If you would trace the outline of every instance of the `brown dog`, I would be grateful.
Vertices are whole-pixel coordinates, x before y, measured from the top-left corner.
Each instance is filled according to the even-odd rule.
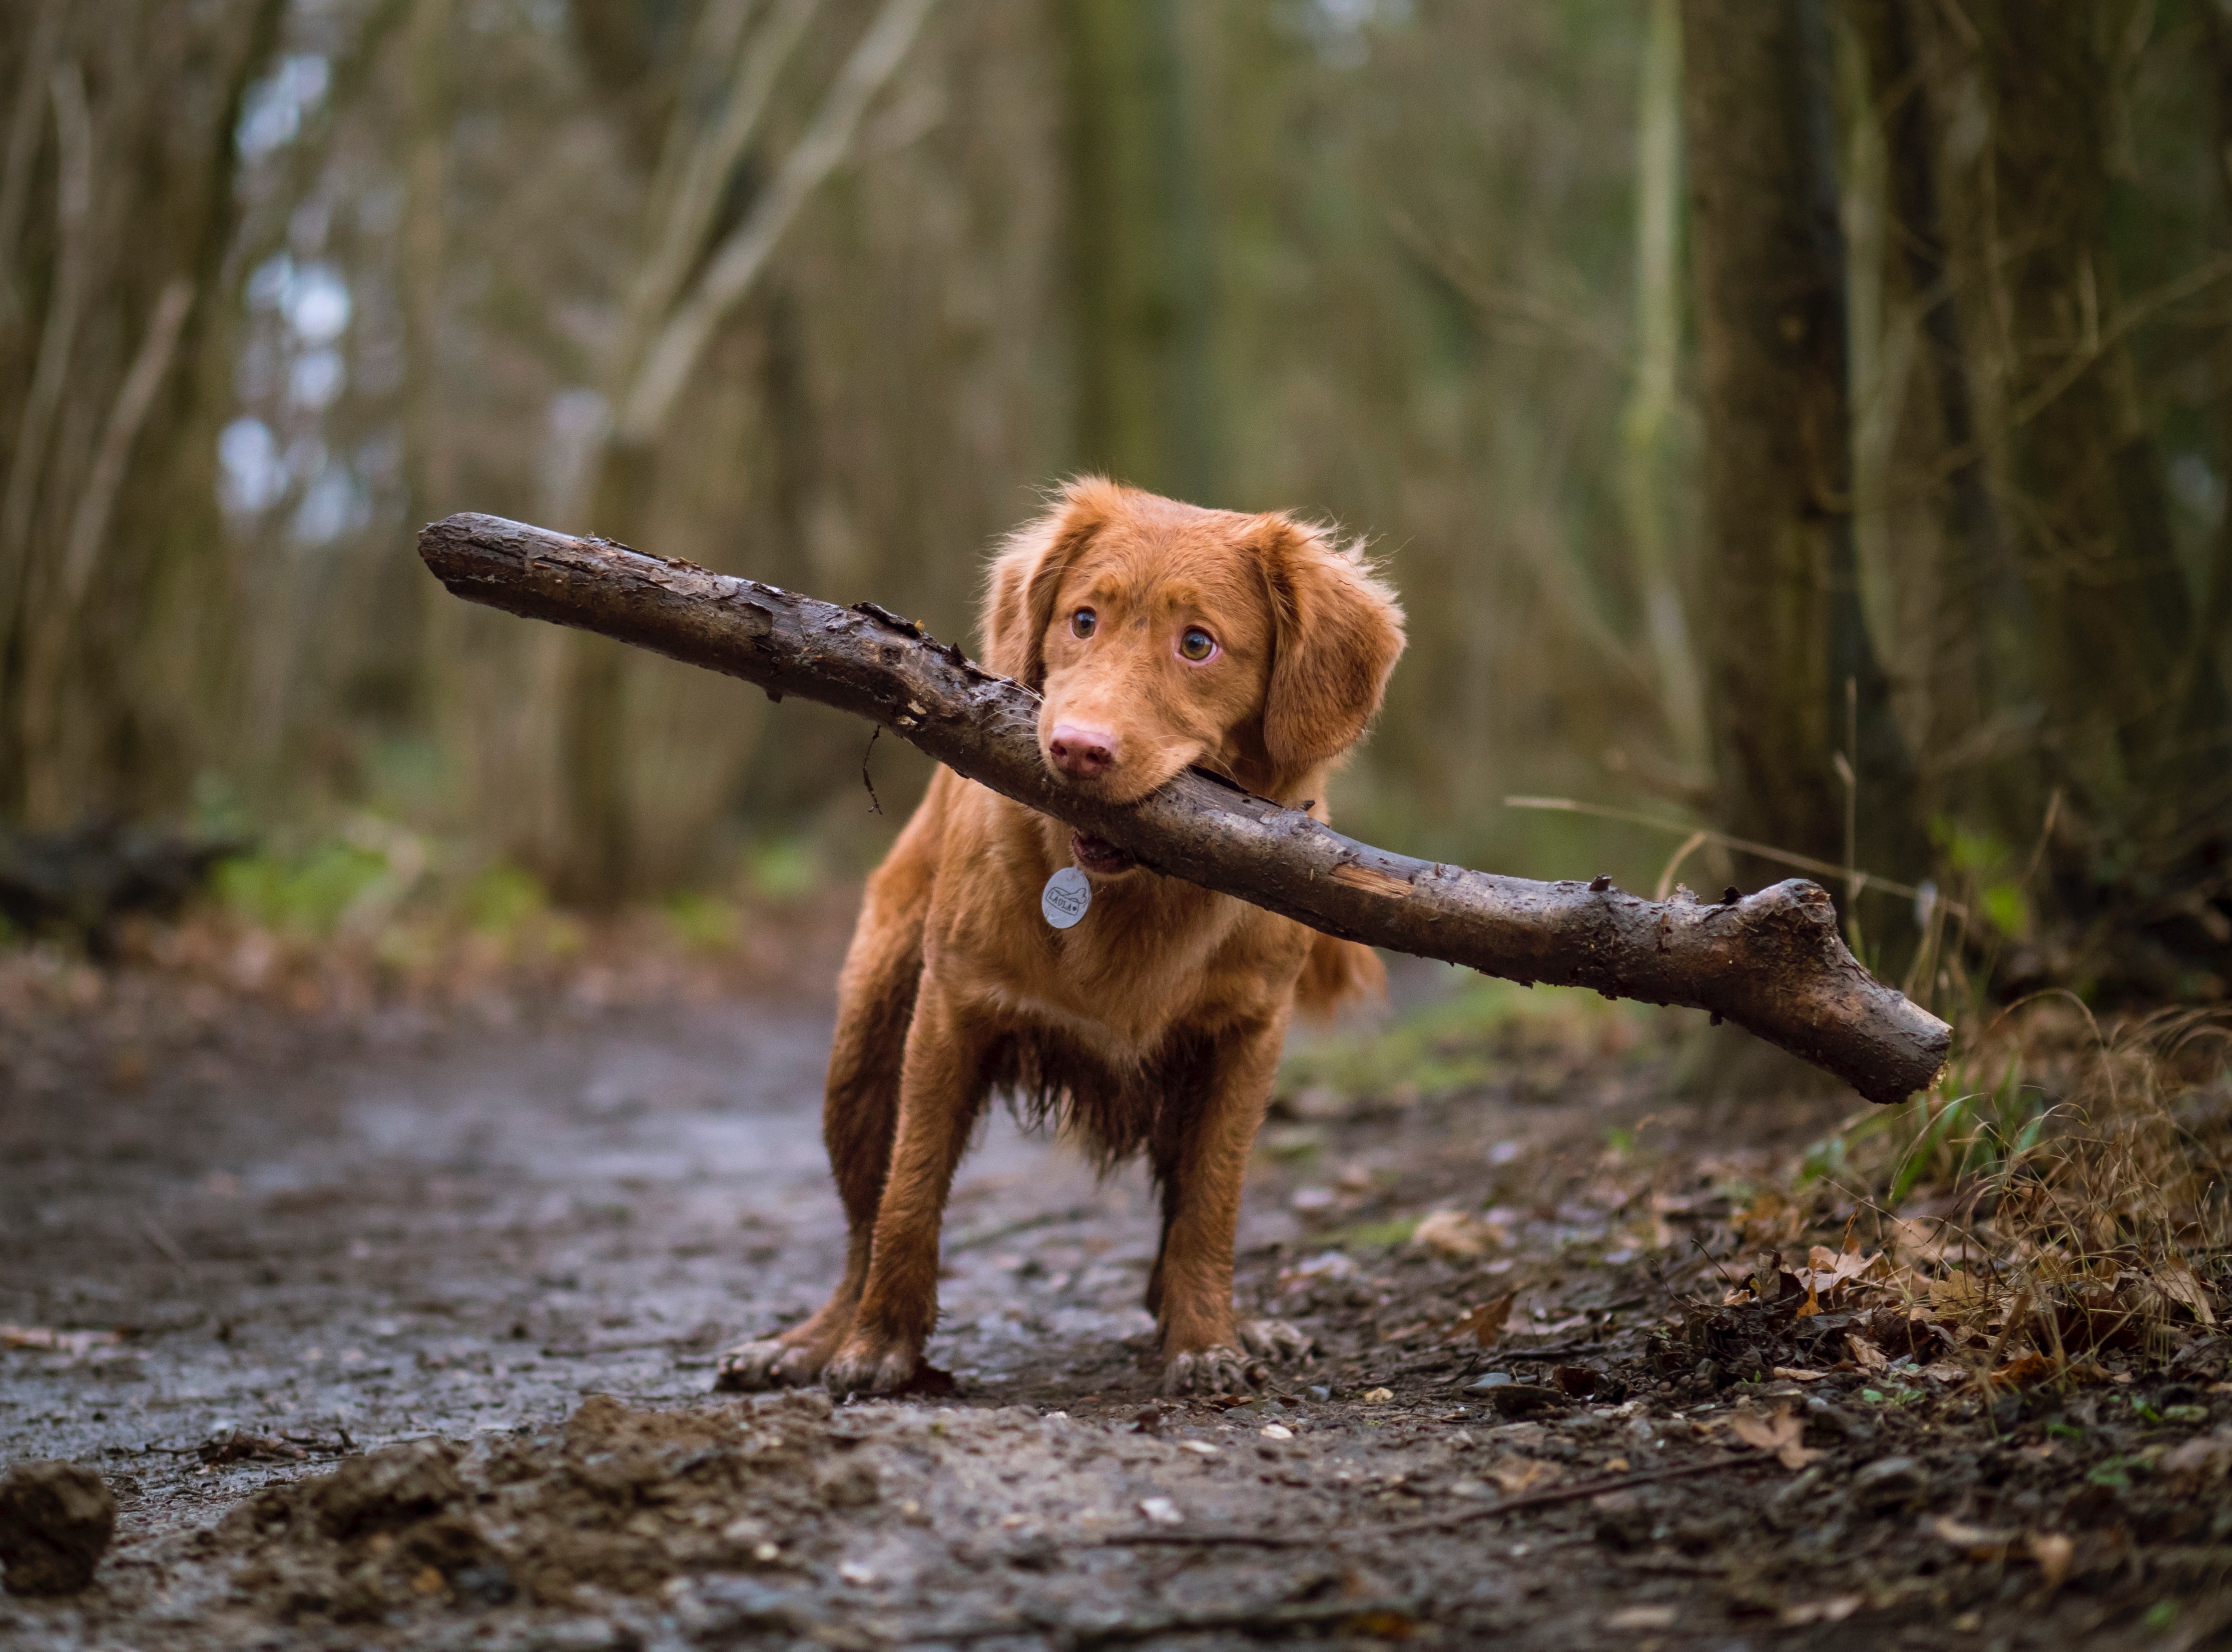
[[[940,1225],[952,1176],[988,1095],[1007,1090],[1036,1118],[1057,1114],[1107,1163],[1144,1150],[1162,1194],[1162,1244],[1145,1299],[1157,1319],[1166,1391],[1227,1389],[1265,1375],[1259,1357],[1301,1353],[1306,1341],[1274,1321],[1236,1325],[1231,1279],[1242,1183],[1294,1005],[1318,1012],[1384,982],[1373,955],[1246,904],[1137,868],[1124,852],[941,769],[868,888],[844,969],[824,1116],[825,1137],[851,1229],[845,1276],[825,1306],[801,1325],[724,1356],[718,1386],[733,1390],[822,1380],[834,1391],[891,1392],[914,1378],[936,1318]],[[1095,478],[1071,483],[1051,514],[1009,537],[994,560],[982,620],[987,664],[1043,695],[1037,738],[1047,765],[1065,783],[1115,800],[1138,799],[1196,763],[1290,804],[1323,799],[1327,773],[1365,732],[1405,640],[1394,596],[1325,530],[1285,517],[1199,509]],[[1040,902],[1050,876],[1074,865],[1088,876],[1089,907],[1072,928],[1052,928]]]

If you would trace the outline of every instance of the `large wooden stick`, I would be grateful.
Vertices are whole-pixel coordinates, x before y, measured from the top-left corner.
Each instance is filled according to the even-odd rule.
[[[1035,740],[1040,697],[870,604],[853,610],[596,539],[579,539],[483,515],[464,514],[425,527],[418,541],[423,560],[454,595],[517,614],[586,629],[758,684],[775,697],[791,693],[859,715],[893,731],[964,777],[1124,849],[1152,870],[1247,900],[1330,934],[1456,963],[1511,981],[1586,987],[1608,996],[1704,1009],[1817,1065],[1877,1103],[1898,1102],[1934,1079],[1950,1049],[1950,1027],[1866,973],[1843,944],[1831,897],[1814,883],[1791,879],[1738,900],[1651,903],[1597,881],[1540,883],[1397,856],[1342,836],[1303,814],[1191,770],[1135,805],[1102,803],[1063,787],[1047,770]]]

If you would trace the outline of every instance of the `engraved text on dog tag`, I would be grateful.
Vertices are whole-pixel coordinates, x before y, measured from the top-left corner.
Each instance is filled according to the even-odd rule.
[[[1090,880],[1082,871],[1073,865],[1057,870],[1046,883],[1041,894],[1041,910],[1047,922],[1057,930],[1066,930],[1076,924],[1084,916],[1093,897]]]

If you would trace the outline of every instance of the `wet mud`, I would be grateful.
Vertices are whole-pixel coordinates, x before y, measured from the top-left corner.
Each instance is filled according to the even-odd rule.
[[[114,1542],[81,1592],[0,1595],[0,1646],[30,1648],[1223,1647],[1260,1643],[1936,1647],[2216,1645],[2231,1620],[2232,1397],[2220,1344],[2201,1337],[2183,1370],[2104,1364],[2090,1387],[1979,1398],[1943,1361],[1863,1317],[1797,1313],[1775,1279],[1748,1296],[1725,1233],[1730,1176],[1786,1156],[1840,1115],[1834,1097],[1714,1107],[1672,1103],[1666,1053],[1651,1046],[1515,1049],[1507,1072],[1442,1099],[1346,1111],[1294,1095],[1264,1135],[1241,1234],[1243,1309],[1298,1324],[1318,1350],[1249,1396],[1160,1398],[1141,1298],[1155,1228],[1137,1171],[1103,1182],[1066,1145],[994,1119],[957,1184],[933,1362],[957,1377],[951,1397],[837,1403],[820,1394],[712,1395],[716,1351],[802,1316],[836,1276],[843,1233],[817,1132],[829,1009],[811,994],[431,1016],[200,1002],[158,981],[113,987],[18,1043],[0,1072],[0,1464],[63,1458],[98,1471],[119,1500]],[[1647,1176],[1619,1163],[1640,1125],[1658,1145]],[[1881,1369],[1846,1358],[1854,1333],[1885,1356]]]

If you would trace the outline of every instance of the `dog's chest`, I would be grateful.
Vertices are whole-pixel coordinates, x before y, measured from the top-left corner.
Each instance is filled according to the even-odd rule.
[[[1001,1007],[1022,1031],[1035,1027],[1059,1031],[1120,1066],[1143,1061],[1167,1041],[1173,1029],[1200,1020],[1230,993],[1219,960],[1232,929],[1231,916],[1211,909],[1191,912],[1127,911],[1116,901],[1104,901],[1071,929],[1049,936],[1047,949],[1029,967],[1003,971],[995,993]]]

